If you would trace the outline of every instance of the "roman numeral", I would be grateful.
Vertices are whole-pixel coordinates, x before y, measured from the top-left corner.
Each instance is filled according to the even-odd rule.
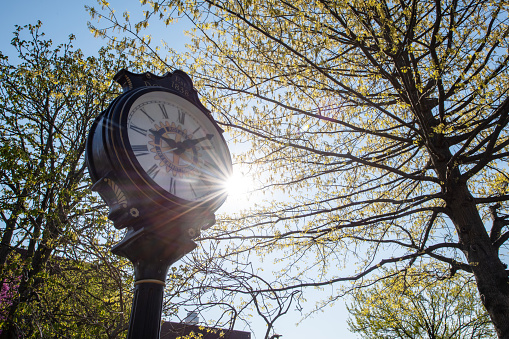
[[[190,183],[189,182],[189,186],[195,198],[196,198],[198,197],[196,192],[192,184]]]
[[[201,126],[199,127],[195,130],[191,133],[194,134],[199,130],[201,129]]]
[[[145,129],[143,129],[133,124],[131,126],[130,124],[130,129],[131,129],[143,135],[144,136],[148,135],[147,134],[147,130]]]
[[[183,112],[179,109],[178,112],[178,122],[183,125],[185,122],[185,113]]]
[[[169,190],[168,190],[170,194],[176,195],[176,182],[174,178],[170,178],[170,183]]]
[[[146,145],[131,145],[131,147],[134,153],[137,157],[149,154],[148,151],[148,146]]]
[[[147,173],[152,179],[156,179],[155,178],[159,171],[160,170],[156,164],[154,164],[147,172]]]
[[[164,118],[167,119],[168,119],[168,114],[166,108],[164,104],[159,104],[159,106],[162,112]]]
[[[150,120],[152,122],[156,121],[151,117],[151,115],[150,117],[146,111],[140,108],[140,111],[146,115]]]

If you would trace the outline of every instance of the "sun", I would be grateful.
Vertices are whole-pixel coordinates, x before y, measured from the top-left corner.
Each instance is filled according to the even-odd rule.
[[[225,185],[225,189],[229,197],[235,197],[237,198],[243,195],[248,193],[248,188],[249,184],[247,178],[240,173],[234,171],[232,175],[228,178],[224,185]]]
[[[235,210],[250,208],[248,207],[254,202],[253,197],[253,193],[255,190],[254,179],[249,173],[249,171],[243,171],[241,166],[234,166],[232,175],[228,178],[224,184],[224,189],[227,194],[227,199],[225,203],[225,209],[234,211]]]

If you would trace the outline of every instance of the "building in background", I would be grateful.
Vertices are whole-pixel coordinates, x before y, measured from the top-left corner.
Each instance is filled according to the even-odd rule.
[[[183,323],[171,322],[163,322],[161,329],[160,339],[175,339],[186,336],[191,335],[190,338],[213,339],[251,339],[251,333],[248,332],[207,327],[198,324],[198,314],[194,312],[189,312]]]

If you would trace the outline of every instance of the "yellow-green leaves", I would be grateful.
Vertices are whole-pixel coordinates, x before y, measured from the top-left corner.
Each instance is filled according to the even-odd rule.
[[[277,1],[273,0],[229,1],[189,1],[151,2],[150,20],[164,12],[162,20],[170,21],[183,17],[189,18],[189,53],[179,54],[165,46],[155,54],[140,33],[131,35],[124,22],[114,22],[115,27],[124,30],[112,44],[133,54],[135,66],[162,74],[176,66],[188,71],[207,106],[230,137],[245,146],[235,159],[252,168],[262,193],[248,206],[238,206],[239,212],[224,216],[206,237],[223,244],[221,256],[211,252],[200,252],[203,260],[231,258],[230,264],[240,271],[242,265],[231,262],[250,262],[252,257],[275,264],[274,276],[264,277],[282,288],[274,292],[260,282],[266,296],[304,288],[355,281],[355,288],[364,286],[364,281],[388,265],[399,271],[437,261],[447,262],[454,269],[471,269],[464,257],[472,246],[460,230],[475,223],[476,233],[486,238],[491,227],[487,204],[499,202],[502,213],[507,213],[508,144],[507,109],[509,46],[507,4],[502,1],[397,1],[356,0],[352,1]],[[476,212],[468,222],[461,218],[467,210]],[[210,286],[221,288],[210,276]],[[333,289],[333,300],[342,293]]]
[[[400,274],[384,279],[378,284],[356,293],[348,308],[351,315],[349,322],[350,329],[365,338],[371,338],[375,339],[383,337],[398,338],[422,338],[426,337],[443,338],[463,338],[467,337],[484,338],[493,338],[494,334],[493,327],[485,310],[478,299],[475,283],[467,277],[459,274],[450,279],[438,280],[428,272],[420,274],[413,269],[404,274]]]
[[[9,279],[21,276],[15,297],[7,310],[2,309],[2,331],[13,336],[30,337],[35,333],[43,337],[77,337],[118,336],[127,320],[125,316],[129,297],[125,298],[127,290],[123,283],[129,280],[119,272],[126,262],[112,259],[109,248],[120,236],[111,232],[112,227],[106,220],[107,211],[89,189],[90,184],[84,159],[85,145],[88,131],[95,118],[106,108],[118,89],[111,86],[111,80],[118,67],[125,65],[125,59],[105,49],[98,51],[97,56],[84,56],[82,52],[72,47],[74,36],[70,35],[68,42],[56,46],[44,39],[40,23],[17,28],[11,43],[18,53],[16,63],[12,63],[0,53],[0,174],[0,238],[0,284]]]

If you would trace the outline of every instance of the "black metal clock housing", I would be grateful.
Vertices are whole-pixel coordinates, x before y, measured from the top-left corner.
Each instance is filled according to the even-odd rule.
[[[231,174],[232,168],[231,157],[224,139],[222,130],[199,100],[190,78],[186,73],[178,70],[160,77],[149,73],[137,74],[122,70],[115,75],[114,80],[121,84],[124,90],[95,121],[88,136],[86,158],[94,190],[98,191],[110,207],[109,217],[118,229],[129,226],[135,229],[142,227],[141,220],[150,218],[164,224],[183,215],[190,215],[196,220],[202,219],[202,229],[213,223],[213,214],[222,204],[226,198],[224,183]]]

